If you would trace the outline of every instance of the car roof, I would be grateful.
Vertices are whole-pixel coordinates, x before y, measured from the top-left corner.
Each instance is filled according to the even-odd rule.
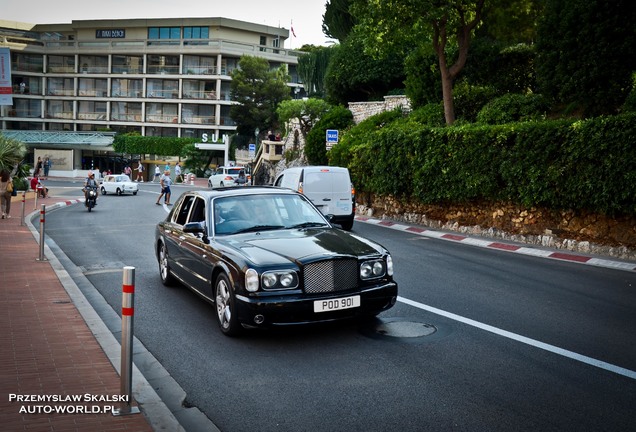
[[[229,186],[231,187],[226,187],[203,190],[193,190],[185,193],[188,194],[196,194],[207,199],[211,198],[229,196],[239,196],[259,194],[264,195],[282,194],[291,195],[300,195],[300,194],[290,189],[271,186],[251,186],[247,187],[243,186]]]

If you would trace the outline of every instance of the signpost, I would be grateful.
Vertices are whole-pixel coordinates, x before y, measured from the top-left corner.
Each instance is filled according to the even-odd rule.
[[[328,130],[330,129],[326,130],[326,149],[329,150],[336,144],[338,143],[338,139],[339,131],[337,130]]]

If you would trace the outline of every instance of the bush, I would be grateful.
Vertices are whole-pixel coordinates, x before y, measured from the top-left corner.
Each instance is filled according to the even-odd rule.
[[[515,122],[502,125],[471,125],[433,128],[416,123],[410,118],[399,118],[374,132],[370,126],[365,131],[352,129],[352,137],[345,135],[342,143],[348,151],[339,153],[355,177],[356,187],[360,193],[371,193],[401,197],[425,203],[457,203],[476,200],[507,201],[529,207],[540,206],[555,209],[585,210],[613,215],[636,215],[636,188],[627,186],[636,184],[636,148],[633,144],[636,136],[636,114],[626,114],[618,116],[601,117],[583,121],[564,120],[533,122]]]
[[[524,95],[520,94],[506,94],[487,103],[479,112],[477,116],[478,123],[493,124],[503,124],[516,121],[540,120],[545,118],[545,113],[549,110],[550,106],[546,98],[541,95],[535,94]]]
[[[307,135],[305,149],[305,155],[310,165],[322,165],[328,163],[326,144],[326,131],[329,129],[335,129],[340,131],[341,136],[345,130],[350,128],[353,124],[353,115],[349,110],[341,106],[336,106],[332,108],[318,121]]]
[[[494,87],[488,86],[476,86],[468,84],[465,80],[455,85],[454,92],[454,107],[457,120],[463,120],[467,122],[475,122],[479,111],[490,101],[497,96],[497,91]]]

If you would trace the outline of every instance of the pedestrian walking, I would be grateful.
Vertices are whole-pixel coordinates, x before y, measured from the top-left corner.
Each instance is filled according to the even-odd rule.
[[[44,175],[45,179],[48,180],[49,171],[52,164],[49,157],[46,157],[43,163]]]
[[[137,173],[138,171],[137,177],[135,181],[140,182],[144,182],[143,177],[144,168],[140,160],[138,163],[137,169]]]
[[[152,182],[154,183],[156,182],[160,182],[161,172],[161,171],[158,165],[156,167],[155,165],[155,170],[154,177]]]
[[[182,183],[184,183],[184,180],[182,174],[181,167],[179,162],[177,162],[177,164],[175,166],[175,184],[180,181]]]
[[[124,169],[124,173],[131,179],[132,179],[132,170],[130,166],[128,165],[126,165]]]
[[[3,170],[0,174],[0,203],[2,215],[2,219],[10,218],[11,201],[11,197],[13,190],[13,183],[9,173],[7,170]]]
[[[165,170],[163,176],[161,176],[160,184],[161,186],[161,193],[156,202],[156,205],[161,205],[160,202],[161,198],[165,196],[164,201],[165,205],[171,205],[170,201],[171,191],[170,187],[172,182],[170,175],[170,170]]]
[[[43,166],[43,161],[42,163],[41,157],[38,157],[35,168],[34,169],[34,177],[37,176],[41,175],[42,168]]]

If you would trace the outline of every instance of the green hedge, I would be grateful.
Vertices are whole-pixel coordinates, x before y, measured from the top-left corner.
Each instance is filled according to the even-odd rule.
[[[617,116],[595,118],[583,121],[562,120],[554,121],[511,123],[503,125],[467,125],[459,127],[429,128],[408,119],[399,119],[372,132],[370,128],[371,122],[353,127],[330,153],[330,163],[349,167],[357,190],[382,195],[391,195],[426,203],[463,202],[481,200],[504,200],[527,206],[543,206],[556,209],[582,209],[609,214],[636,215],[636,113]],[[359,126],[364,128],[364,134],[358,131]]]
[[[116,152],[127,154],[153,154],[163,156],[181,156],[185,146],[193,143],[200,142],[199,138],[158,137],[152,136],[144,136],[123,134],[119,134],[114,137],[113,147]]]

